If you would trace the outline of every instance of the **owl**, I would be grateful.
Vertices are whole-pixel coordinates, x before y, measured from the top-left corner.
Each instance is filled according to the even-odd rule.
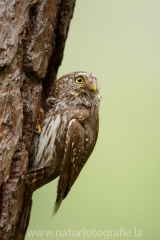
[[[67,195],[93,150],[95,146],[98,134],[99,124],[99,109],[100,99],[98,83],[95,75],[89,72],[79,71],[70,73],[62,77],[55,81],[53,88],[54,89],[52,97],[48,98],[47,102],[50,108],[48,112],[45,114],[42,126],[41,133],[35,133],[33,139],[30,155],[30,168],[31,172],[35,172],[35,176],[37,176],[39,186],[44,184],[59,176],[57,191],[57,196],[54,209],[54,213],[56,213],[62,201]],[[39,172],[44,173],[44,176]],[[34,179],[35,183],[36,179]]]

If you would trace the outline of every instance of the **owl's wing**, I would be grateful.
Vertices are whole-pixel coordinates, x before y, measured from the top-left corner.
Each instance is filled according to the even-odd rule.
[[[22,179],[26,180],[25,181],[26,187],[27,185],[29,187],[29,191],[33,192],[34,191],[41,187],[45,184],[48,183],[53,180],[59,176],[59,173],[58,168],[55,168],[52,174],[50,174],[51,171],[50,166],[45,166],[47,167],[42,167],[32,170],[30,170],[26,172],[22,175]]]
[[[58,182],[57,197],[54,209],[54,214],[56,213],[62,201],[67,195],[78,176],[81,170],[87,159],[84,154],[84,139],[85,131],[83,127],[78,120],[74,119],[72,119],[69,124],[66,136],[65,149],[64,157],[61,168],[60,173],[60,177]]]

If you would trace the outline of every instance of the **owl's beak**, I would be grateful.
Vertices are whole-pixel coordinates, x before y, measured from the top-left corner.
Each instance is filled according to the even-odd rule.
[[[89,89],[95,91],[97,90],[96,84],[94,83],[93,83],[89,85]]]

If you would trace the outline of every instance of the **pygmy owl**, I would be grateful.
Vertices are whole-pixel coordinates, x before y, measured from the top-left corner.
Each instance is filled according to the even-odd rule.
[[[54,82],[54,86],[53,97],[50,97],[47,101],[51,109],[46,114],[43,121],[41,134],[35,133],[30,155],[30,170],[36,170],[41,169],[44,173],[45,177],[43,176],[39,181],[39,185],[46,183],[59,176],[56,201],[54,211],[55,213],[57,211],[62,201],[67,195],[78,176],[80,172],[93,150],[98,136],[99,120],[99,106],[100,100],[99,89],[95,75],[89,72],[80,71],[67,74]]]

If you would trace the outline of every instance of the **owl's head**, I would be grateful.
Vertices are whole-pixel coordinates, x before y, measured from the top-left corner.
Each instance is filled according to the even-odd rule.
[[[86,97],[96,101],[96,100],[99,101],[100,100],[99,89],[96,77],[93,73],[81,71],[76,71],[78,72],[74,72],[67,74],[55,81],[54,88],[54,97],[59,99],[64,100],[76,101],[81,98],[81,99]]]

